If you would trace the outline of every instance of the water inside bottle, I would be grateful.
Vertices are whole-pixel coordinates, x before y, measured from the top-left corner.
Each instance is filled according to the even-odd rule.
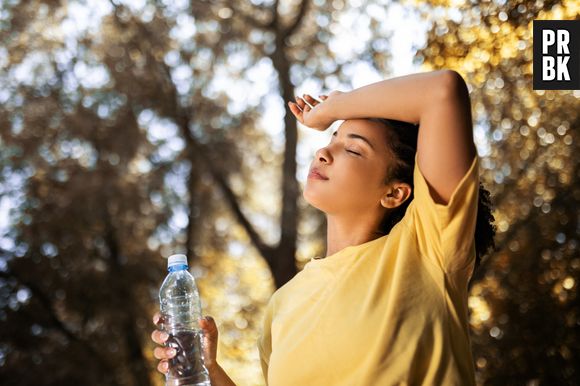
[[[179,269],[174,271],[170,270],[161,287],[159,294],[162,319],[161,329],[169,335],[166,346],[176,349],[176,355],[168,361],[168,371],[166,375],[166,386],[210,386],[209,374],[204,365],[202,345],[202,331],[199,325],[201,314],[199,296],[194,279],[185,269]]]
[[[176,350],[176,354],[173,358],[169,360],[169,368],[167,384],[172,386],[196,384],[204,379],[198,376],[203,375],[202,370],[203,370],[202,355],[198,350],[201,346],[202,332],[198,330],[192,331],[178,331],[169,334],[169,338],[166,342],[167,347],[171,347]]]

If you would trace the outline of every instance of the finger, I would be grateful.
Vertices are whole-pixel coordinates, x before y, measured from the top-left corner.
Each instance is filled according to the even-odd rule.
[[[325,100],[329,97],[328,96],[323,94],[324,95],[319,95],[319,98],[324,101]]]
[[[290,102],[288,103],[291,111],[297,119],[298,119],[301,123],[303,119],[302,115],[303,113],[298,106],[298,105],[292,102]]]
[[[203,337],[204,345],[210,352],[217,349],[218,342],[218,338],[219,332],[214,320],[210,316],[206,316],[206,318],[200,319],[200,324],[203,330]]]
[[[170,359],[174,357],[176,353],[176,351],[174,348],[156,347],[153,353],[155,358],[160,360],[165,359]]]
[[[302,109],[307,105],[303,98],[296,96],[296,104]]]
[[[209,315],[199,320],[199,323],[202,328],[203,332],[203,337],[202,342],[204,362],[206,365],[210,365],[216,361],[217,354],[218,338],[218,329],[216,324],[213,318]]]
[[[154,330],[151,335],[152,340],[156,343],[161,345],[165,343],[169,336],[167,333],[159,330]]]
[[[214,339],[218,340],[217,339],[219,332],[216,324],[214,319],[210,316],[206,316],[206,317],[200,319],[199,323],[202,328],[207,335],[213,340]]]
[[[153,317],[153,322],[155,325],[159,325],[163,323],[163,319],[162,315],[158,312],[156,312]]]
[[[308,94],[304,94],[304,98],[310,105],[314,107],[320,103],[321,102]]]
[[[312,103],[308,98],[307,94],[303,94],[303,99],[305,103],[305,105],[303,109],[304,110],[307,106],[311,108],[314,107]],[[312,99],[311,96],[310,99]]]
[[[302,112],[302,108],[295,102],[289,101],[288,104],[291,108],[294,107],[296,111],[301,112]]]
[[[157,367],[157,370],[160,372],[165,374],[168,370],[168,362],[165,360],[161,360],[163,361],[160,361]]]

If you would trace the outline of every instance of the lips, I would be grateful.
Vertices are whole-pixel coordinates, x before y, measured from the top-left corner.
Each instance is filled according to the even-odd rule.
[[[323,174],[316,168],[312,168],[309,173],[308,178],[319,179],[324,180],[328,180],[328,177],[327,177]]]

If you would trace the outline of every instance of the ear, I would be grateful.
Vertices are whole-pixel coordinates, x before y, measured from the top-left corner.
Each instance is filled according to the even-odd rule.
[[[399,206],[405,202],[411,195],[412,189],[409,184],[403,183],[396,183],[395,185],[389,186],[386,193],[381,199],[381,205],[386,208],[393,209]]]

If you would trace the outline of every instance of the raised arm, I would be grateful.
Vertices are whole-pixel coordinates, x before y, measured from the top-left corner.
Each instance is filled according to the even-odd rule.
[[[462,77],[454,70],[438,70],[429,72],[414,74],[388,79],[355,89],[349,92],[331,94],[329,98],[312,109],[299,103],[299,107],[304,107],[303,123],[309,126],[309,114],[314,121],[323,122],[360,118],[387,118],[419,124],[417,151],[418,165],[428,183],[431,194],[436,203],[446,205],[449,201],[454,190],[469,168],[476,154],[476,150],[473,140],[471,108],[467,87]],[[298,116],[296,106],[291,104],[294,114]],[[313,104],[314,100],[308,96],[305,100]]]
[[[338,95],[332,99],[332,111],[330,112],[335,120],[342,119],[368,118],[370,117],[395,119],[416,124],[420,123],[426,111],[446,94],[445,88],[449,85],[451,71],[445,70],[432,71],[402,76],[389,79],[370,84]]]

